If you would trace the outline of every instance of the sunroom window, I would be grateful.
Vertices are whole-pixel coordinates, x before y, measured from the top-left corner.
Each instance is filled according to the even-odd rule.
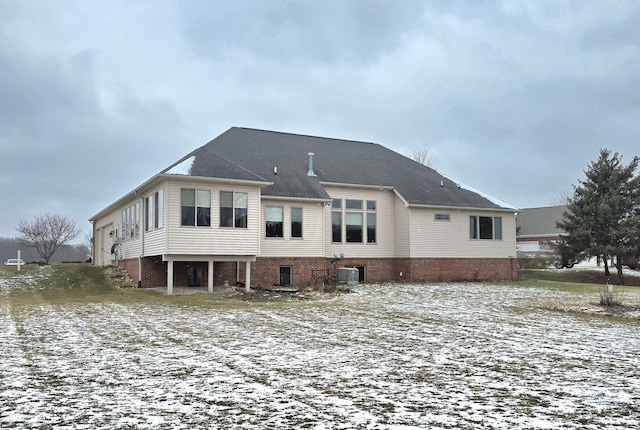
[[[211,195],[210,190],[182,189],[181,192],[181,225],[186,226],[210,226],[210,217]]]
[[[248,214],[247,210],[248,202],[248,195],[244,192],[238,192],[220,191],[220,227],[247,228],[247,218]]]

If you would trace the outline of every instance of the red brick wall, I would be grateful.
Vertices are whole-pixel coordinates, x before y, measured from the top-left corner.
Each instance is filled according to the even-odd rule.
[[[435,259],[411,259],[410,262],[411,267],[410,274],[411,281],[416,282],[437,281],[435,282],[452,281],[485,281],[518,280],[517,265],[517,259],[497,259],[485,258],[469,259],[437,258]]]
[[[298,257],[284,257],[280,258],[260,257],[255,260],[257,261],[251,263],[251,285],[271,286],[279,283],[280,266],[290,266],[292,269],[292,280],[294,284],[301,285],[309,284],[313,282],[312,275],[312,270],[329,270],[332,266],[327,258],[310,257],[312,258]]]
[[[335,267],[365,266],[366,282],[426,282],[518,280],[517,259],[455,259],[451,258],[391,259],[364,259],[344,259],[337,262]],[[291,266],[293,282],[297,285],[305,285],[314,282],[312,275],[314,270],[325,271],[331,275],[335,274],[331,260],[326,258],[284,257],[280,258],[260,257],[251,263],[251,286],[269,286],[279,283],[279,266]],[[167,264],[159,257],[142,258],[142,287],[166,286]],[[245,281],[245,262],[214,262],[214,285],[222,285],[226,282],[233,286],[238,280]],[[174,286],[187,286],[187,270],[190,263],[202,266],[202,285],[207,286],[208,263],[196,263],[174,262]],[[121,262],[134,279],[138,281],[138,259]]]
[[[139,258],[134,258],[132,259],[120,259],[118,265],[124,268],[132,279],[137,283],[140,279],[139,266]]]

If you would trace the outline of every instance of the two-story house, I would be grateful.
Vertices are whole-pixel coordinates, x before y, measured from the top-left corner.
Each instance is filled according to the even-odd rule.
[[[211,289],[216,285],[241,281],[248,285],[305,284],[333,272],[336,266],[358,267],[361,282],[404,281],[408,282],[517,279],[515,208],[448,179],[432,169],[377,144],[234,127],[176,162],[92,217],[94,244],[94,263],[98,265],[120,264],[144,287],[206,285]]]

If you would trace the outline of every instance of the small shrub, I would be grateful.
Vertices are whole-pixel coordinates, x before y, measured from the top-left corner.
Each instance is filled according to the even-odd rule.
[[[608,307],[612,307],[619,306],[622,304],[623,297],[621,292],[614,289],[613,285],[608,284],[600,288],[600,305]]]

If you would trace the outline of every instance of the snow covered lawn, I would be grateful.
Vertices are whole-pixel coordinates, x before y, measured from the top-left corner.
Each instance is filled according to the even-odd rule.
[[[128,303],[103,302],[19,305],[6,299],[10,288],[31,288],[29,281],[17,286],[15,278],[0,278],[0,428],[147,429],[165,428],[260,429],[422,429],[426,428],[573,429],[640,429],[640,323],[636,320],[568,314],[543,310],[537,305],[548,299],[571,299],[575,293],[538,288],[465,284],[431,285],[360,285],[352,293],[310,301],[253,302],[203,300],[202,296],[172,297]]]

